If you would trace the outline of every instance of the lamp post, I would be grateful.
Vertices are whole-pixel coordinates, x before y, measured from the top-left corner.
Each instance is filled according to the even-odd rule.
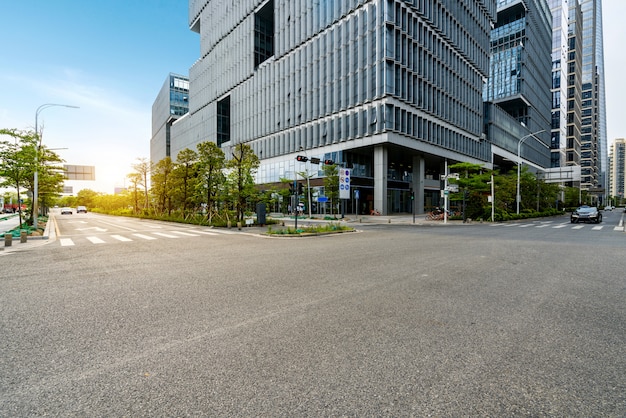
[[[524,136],[519,140],[517,150],[517,157],[518,161],[517,168],[517,181],[516,204],[516,214],[519,215],[521,198],[520,193],[520,169],[522,164],[520,155],[521,145],[525,140],[531,137],[535,138],[539,143],[547,148],[550,148],[534,136],[547,130],[544,129]]]
[[[52,103],[48,103],[40,106],[36,109],[35,122],[35,133],[37,137],[38,141],[36,148],[35,163],[34,179],[33,196],[33,209],[32,214],[33,226],[37,227],[38,211],[38,173],[39,155],[42,143],[42,135],[39,134],[38,127],[38,116],[40,112],[47,108],[52,107],[56,107],[79,108],[78,106],[69,105]]]

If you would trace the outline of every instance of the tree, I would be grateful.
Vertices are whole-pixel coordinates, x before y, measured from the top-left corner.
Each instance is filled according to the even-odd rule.
[[[133,165],[133,169],[139,174],[140,182],[137,184],[144,188],[145,198],[145,202],[144,209],[147,210],[149,209],[148,181],[149,176],[152,170],[152,164],[145,158],[137,158],[138,162]]]
[[[210,223],[216,211],[215,204],[221,186],[224,182],[225,154],[214,142],[203,142],[197,145],[198,161],[198,173],[199,181],[197,185],[197,190],[202,197],[201,201],[206,202],[207,212],[207,218]]]
[[[194,151],[190,149],[184,149],[178,153],[176,164],[173,171],[174,179],[174,194],[178,199],[182,205],[182,215],[185,219],[189,205],[193,205],[194,190],[197,182],[196,179],[198,154]]]
[[[167,211],[168,215],[171,215],[172,209],[172,200],[173,178],[174,164],[169,156],[161,160],[153,167],[151,181],[151,189],[156,201],[156,210],[158,214]]]
[[[132,194],[133,198],[133,211],[136,215],[139,211],[139,196],[140,192],[139,187],[141,185],[142,177],[140,173],[136,172],[127,175],[127,179],[128,178],[131,184],[128,191]]]
[[[251,146],[241,143],[233,146],[232,159],[227,162],[226,167],[230,170],[227,179],[231,190],[233,201],[235,202],[237,222],[242,222],[244,218],[244,211],[247,200],[256,194],[256,190],[254,184],[254,175],[259,165],[259,159],[253,152]]]
[[[17,201],[19,217],[19,229],[22,225],[21,196],[20,188],[25,189],[28,184],[27,179],[29,170],[32,170],[32,166],[33,156],[31,151],[36,143],[36,137],[33,133],[2,129],[0,132],[0,136],[7,136],[12,138],[12,141],[5,140],[0,143],[0,187],[15,187],[17,191]]]
[[[484,208],[487,202],[486,196],[490,193],[490,184],[492,171],[485,168],[480,164],[462,162],[449,166],[450,170],[459,174],[459,180],[450,180],[450,183],[458,184],[459,188],[459,192],[451,195],[451,199],[458,200],[463,202],[463,218],[483,218]]]
[[[335,206],[334,202],[339,200],[339,172],[338,167],[335,163],[331,165],[324,165],[323,167],[324,177],[325,175],[324,182],[325,196],[330,200],[331,214],[333,214],[333,210]]]

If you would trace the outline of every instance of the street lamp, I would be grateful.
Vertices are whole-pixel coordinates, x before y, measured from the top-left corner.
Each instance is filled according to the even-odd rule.
[[[519,140],[517,150],[517,157],[518,161],[517,168],[517,181],[516,208],[516,212],[519,216],[520,210],[520,203],[521,199],[520,192],[520,169],[522,164],[520,155],[521,145],[528,138],[532,137],[538,141],[539,143],[547,148],[550,148],[538,139],[535,135],[547,131],[544,129],[524,136]]]
[[[40,112],[47,108],[52,107],[56,107],[79,108],[78,106],[50,103],[41,105],[37,108],[35,118],[35,133],[38,139],[38,143],[36,148],[35,163],[34,179],[33,196],[33,210],[32,214],[33,226],[36,227],[37,225],[38,213],[38,174],[39,154],[42,143],[42,135],[39,134],[38,127],[38,116]]]

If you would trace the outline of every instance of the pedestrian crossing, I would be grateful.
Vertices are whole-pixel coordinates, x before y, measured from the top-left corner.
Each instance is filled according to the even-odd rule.
[[[491,227],[510,228],[516,228],[559,229],[569,228],[572,230],[583,230],[583,229],[595,231],[607,230],[611,230],[620,232],[624,232],[624,227],[622,223],[616,226],[604,224],[587,224],[585,223],[573,224],[569,222],[555,223],[552,221],[543,221],[539,222],[535,222],[517,223],[513,222],[509,223],[495,223],[490,225]]]
[[[120,242],[147,241],[151,241],[161,239],[172,239],[189,238],[205,236],[216,236],[234,234],[238,234],[238,232],[214,229],[210,230],[204,230],[187,229],[183,230],[174,230],[163,232],[130,233],[125,235],[119,234],[102,234],[90,236],[86,235],[84,236],[62,237],[58,240],[61,247],[71,247],[80,244],[91,244],[96,245],[116,243]]]

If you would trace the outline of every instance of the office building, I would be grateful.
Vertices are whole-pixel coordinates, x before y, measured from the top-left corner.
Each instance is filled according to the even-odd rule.
[[[446,172],[446,165],[458,162],[473,162],[491,166],[491,145],[484,136],[483,83],[489,76],[490,34],[496,18],[496,0],[437,1],[433,0],[240,0],[189,0],[189,25],[200,37],[200,58],[190,70],[189,113],[172,125],[171,157],[204,141],[214,141],[229,155],[232,147],[240,143],[247,143],[261,160],[257,183],[279,183],[282,178],[292,179],[301,171],[309,172],[312,186],[321,187],[320,167],[295,161],[297,154],[332,160],[351,169],[352,193],[346,207],[347,213],[367,213],[374,209],[384,214],[411,211],[411,190],[415,191],[417,212],[440,205],[440,176]],[[549,126],[549,101],[538,110],[516,115],[530,127]],[[540,165],[549,165],[549,152],[547,158],[524,151]],[[544,88],[549,98],[549,82],[539,78],[531,85]],[[535,28],[543,33],[545,15]],[[549,33],[546,53],[549,61]],[[543,42],[529,47],[542,48]],[[536,98],[528,92],[530,101]]]
[[[602,204],[604,197],[606,184],[607,146],[606,116],[604,72],[603,45],[602,6],[602,0],[579,0],[582,11],[582,103],[582,117],[581,160],[582,171],[581,188],[588,191],[596,203]],[[576,19],[576,15],[570,12],[570,22]]]
[[[612,145],[609,157],[610,164],[609,165],[609,197],[615,198],[612,205],[619,204],[623,204],[624,202],[626,187],[626,138],[617,138]]]
[[[188,104],[189,92],[189,78],[181,75],[170,73],[166,79],[152,107],[152,136],[150,144],[150,159],[152,163],[156,163],[166,157],[171,157],[171,126],[176,120],[187,113],[189,108]]]
[[[551,167],[551,122],[551,74],[552,16],[546,0],[530,0],[526,1],[498,0],[497,21],[491,33],[490,48],[489,78],[485,86],[484,95],[486,114],[487,137],[492,144],[493,160],[495,166],[505,171],[518,163],[518,155],[521,162],[531,166],[536,172]]]

